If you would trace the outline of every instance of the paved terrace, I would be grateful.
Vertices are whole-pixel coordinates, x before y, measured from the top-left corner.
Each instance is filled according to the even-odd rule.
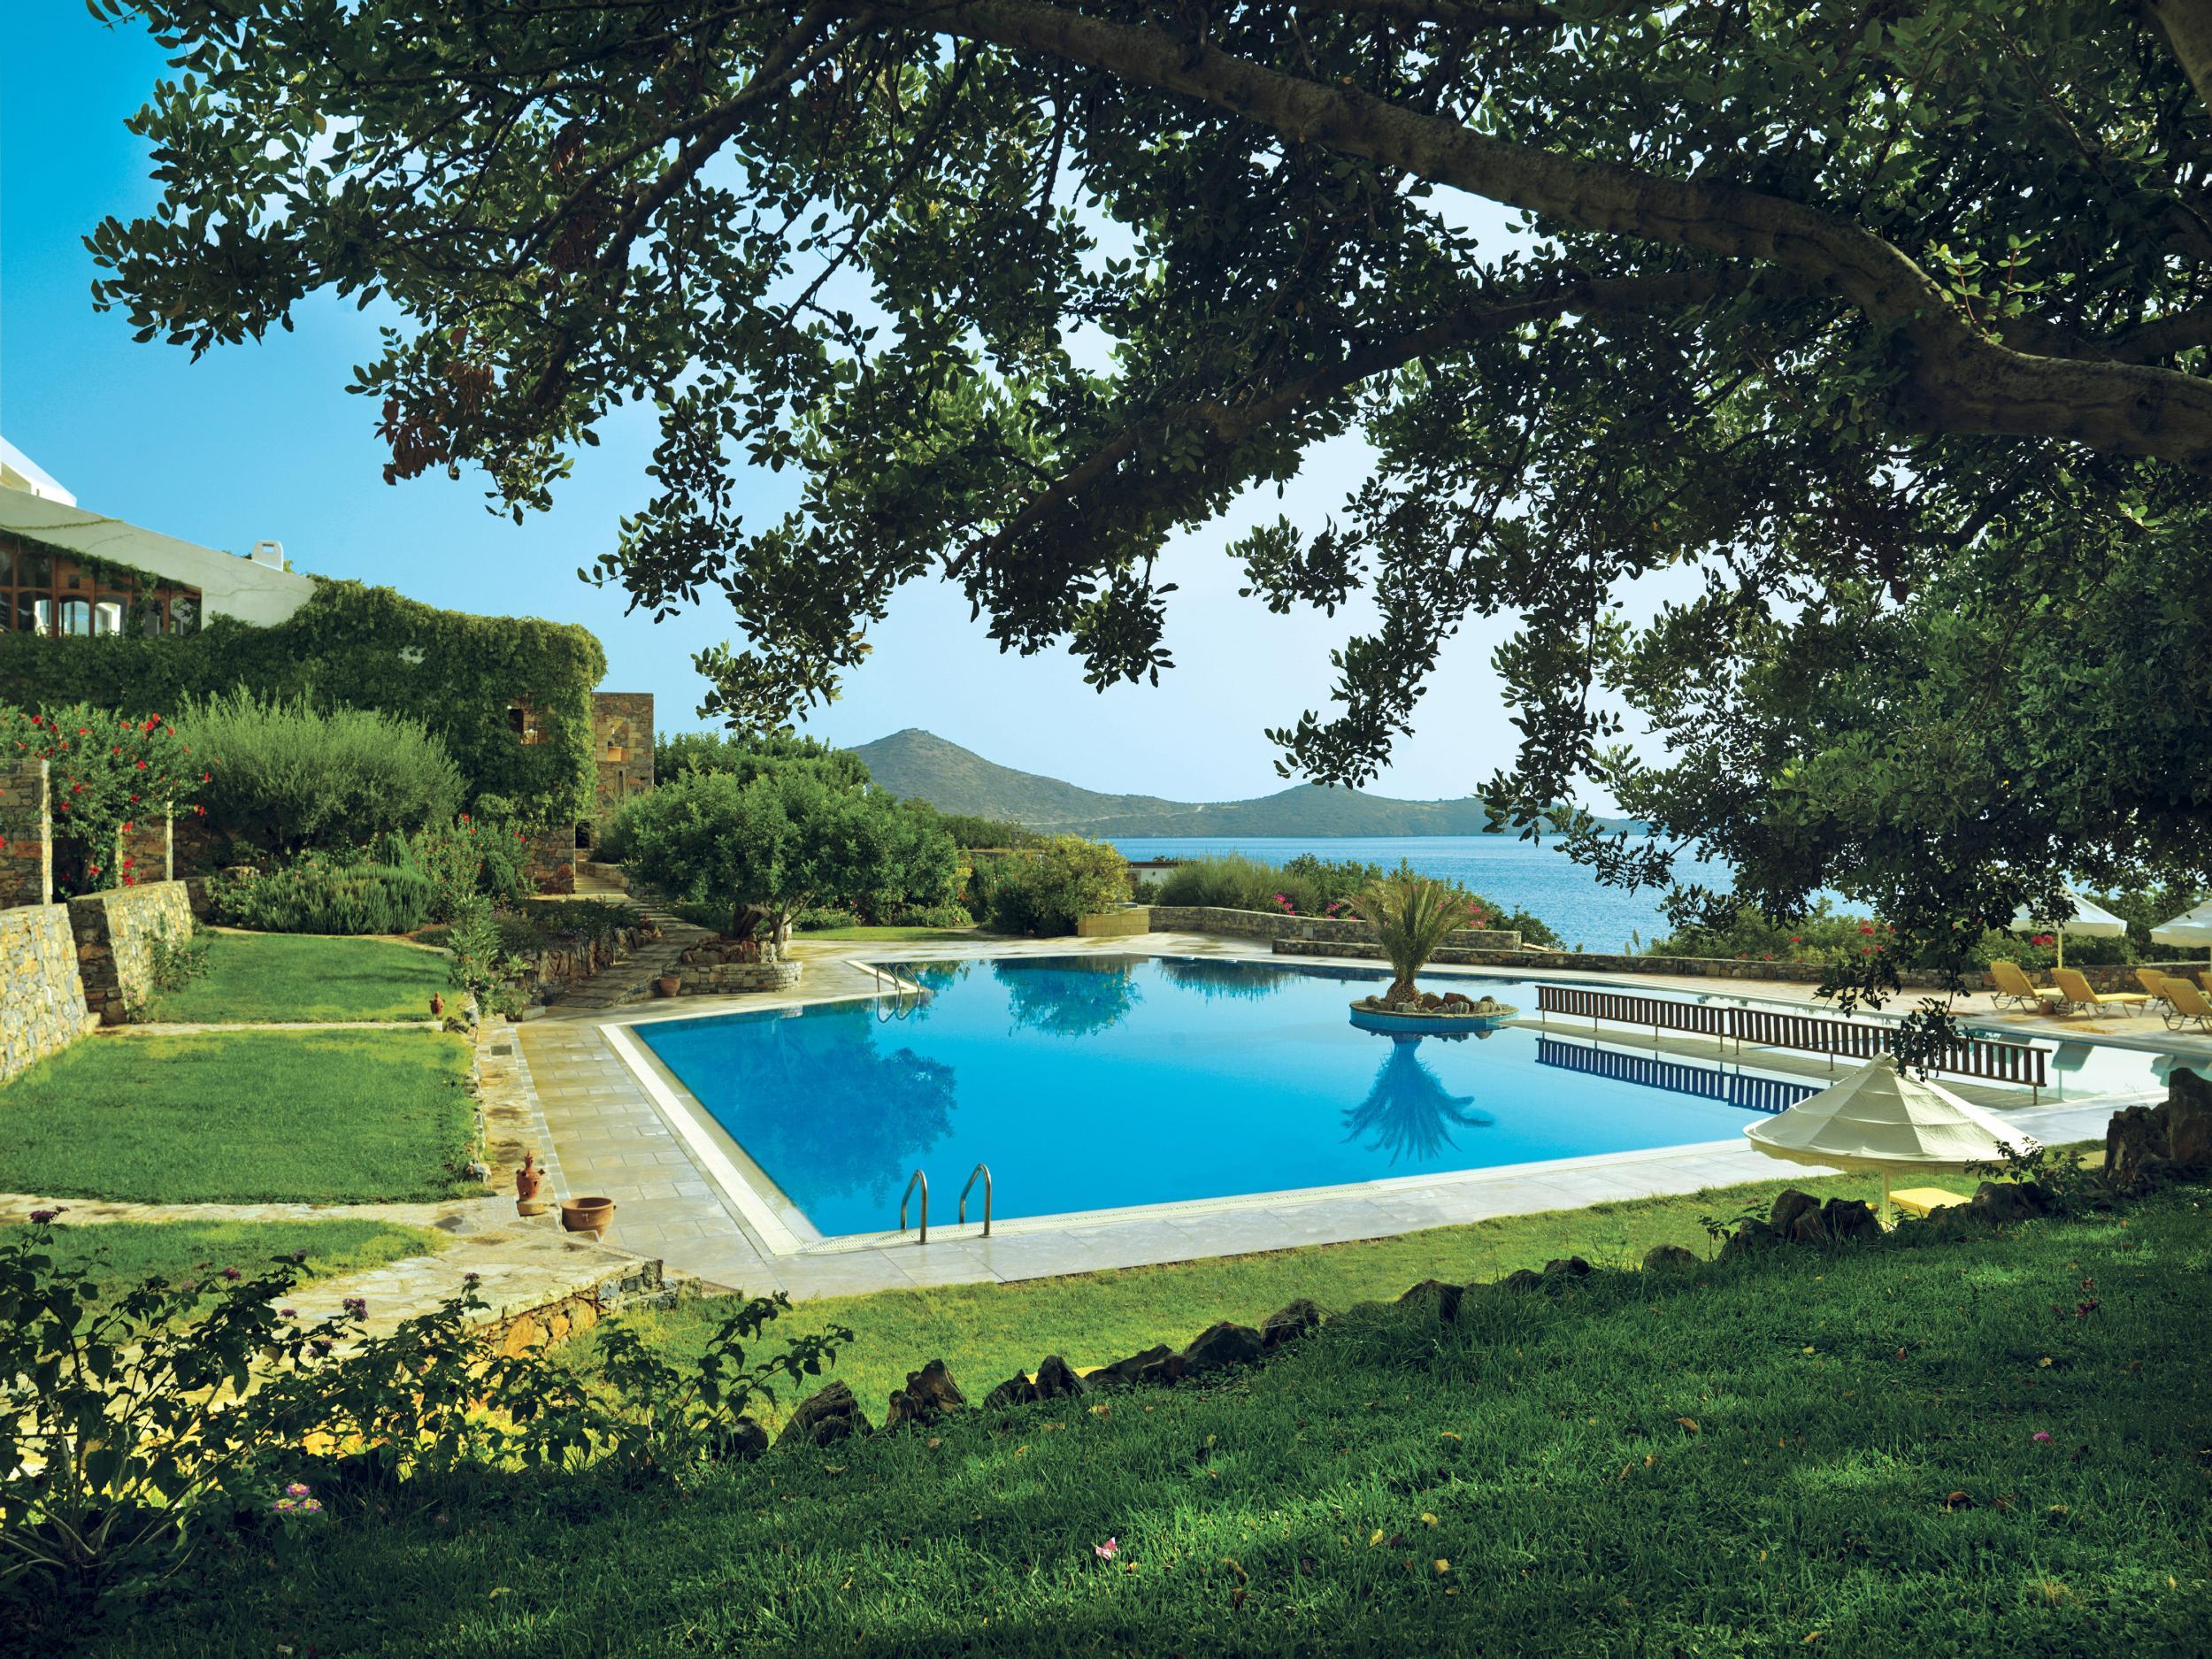
[[[797,943],[793,951],[807,962],[805,985],[795,994],[561,1010],[517,1029],[520,1068],[535,1094],[557,1194],[604,1193],[620,1206],[607,1241],[724,1287],[807,1298],[956,1283],[1006,1281],[1386,1236],[1486,1219],[1775,1178],[1781,1166],[1738,1141],[1084,1215],[1000,1221],[986,1240],[978,1223],[951,1226],[952,1194],[943,1194],[926,1246],[910,1233],[819,1239],[777,1194],[773,1185],[626,1027],[642,1020],[785,1008],[877,994],[879,982],[863,962],[985,956],[1157,954],[1276,960],[1254,941],[1178,933],[1107,940],[990,941],[929,945]],[[1982,998],[1967,999],[1970,1014],[2031,1035],[2203,1056],[2212,1068],[2212,1038],[2170,1036],[2155,1018],[2043,1019],[1995,1013]],[[2049,1142],[2099,1138],[2116,1106],[2156,1096],[2144,1091],[2020,1107],[2016,1092],[1960,1090],[2002,1109],[2026,1133]],[[1804,985],[1533,970],[1518,976],[1822,1007]],[[1608,1029],[1608,1038],[1709,1062],[1710,1042],[1661,1038],[1633,1026]],[[1829,1076],[1824,1056],[1759,1054],[1760,1068]],[[1498,978],[1503,971],[1438,969],[1429,978]]]

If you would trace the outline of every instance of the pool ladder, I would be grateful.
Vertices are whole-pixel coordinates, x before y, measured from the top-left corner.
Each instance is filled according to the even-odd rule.
[[[873,977],[878,987],[874,1008],[879,1023],[908,1018],[919,1004],[923,994],[920,986],[909,984],[895,974],[887,973],[872,963],[863,963]],[[886,1012],[883,987],[887,980],[891,989],[890,1009]]]
[[[919,1191],[918,1244],[927,1243],[929,1183],[925,1171],[918,1167],[912,1173],[900,1203],[898,1232],[907,1231],[910,1202]],[[964,1225],[966,1204],[979,1178],[983,1182],[984,1191],[981,1236],[988,1238],[991,1233],[993,1202],[993,1177],[987,1164],[979,1162],[972,1172],[957,1201],[956,1225]]]

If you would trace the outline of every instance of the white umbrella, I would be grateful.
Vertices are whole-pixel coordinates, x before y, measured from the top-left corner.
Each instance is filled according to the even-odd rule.
[[[2006,1145],[2019,1152],[2033,1151],[2038,1142],[1994,1115],[1901,1069],[1892,1056],[1880,1056],[1825,1089],[1773,1117],[1747,1125],[1744,1134],[1760,1151],[1786,1161],[1839,1169],[1878,1171],[1883,1177],[1883,1214],[1888,1218],[1890,1175],[1897,1170],[1961,1171],[1969,1164],[2001,1162]]]
[[[2127,923],[2068,887],[2063,890],[2063,898],[2071,903],[2072,914],[2062,921],[2031,916],[2027,906],[2018,908],[2008,927],[2010,932],[2019,934],[2054,933],[2057,940],[2058,965],[2063,966],[2063,941],[2069,933],[2086,937],[2124,937]]]
[[[2150,937],[2154,943],[2177,946],[2204,946],[2212,953],[2212,899],[2208,899],[2186,912],[2153,929]]]

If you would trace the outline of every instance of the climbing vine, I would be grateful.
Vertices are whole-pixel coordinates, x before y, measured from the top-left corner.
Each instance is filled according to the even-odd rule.
[[[219,617],[192,635],[150,637],[136,634],[59,638],[0,632],[0,699],[27,705],[73,701],[113,710],[168,709],[185,696],[245,687],[329,707],[342,703],[413,717],[442,741],[468,780],[470,796],[499,795],[532,826],[549,826],[588,815],[594,782],[591,691],[605,671],[604,653],[588,629],[535,618],[477,617],[424,605],[388,588],[318,579],[315,595],[293,618],[265,627]]]

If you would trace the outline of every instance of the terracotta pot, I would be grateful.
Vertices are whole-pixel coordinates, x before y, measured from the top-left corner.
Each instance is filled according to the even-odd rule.
[[[680,977],[670,975],[658,977],[654,982],[657,995],[663,997],[673,997],[679,995],[681,987]]]
[[[535,1199],[542,1187],[543,1174],[534,1166],[534,1152],[526,1153],[526,1163],[517,1170],[515,1178],[518,1198],[525,1201]]]
[[[588,1232],[602,1237],[613,1218],[616,1208],[615,1201],[603,1195],[587,1195],[563,1201],[560,1207],[563,1227],[567,1231],[580,1233]]]
[[[429,1005],[431,1014],[434,1018],[442,1016],[444,1005],[442,995],[434,992],[431,996]]]

